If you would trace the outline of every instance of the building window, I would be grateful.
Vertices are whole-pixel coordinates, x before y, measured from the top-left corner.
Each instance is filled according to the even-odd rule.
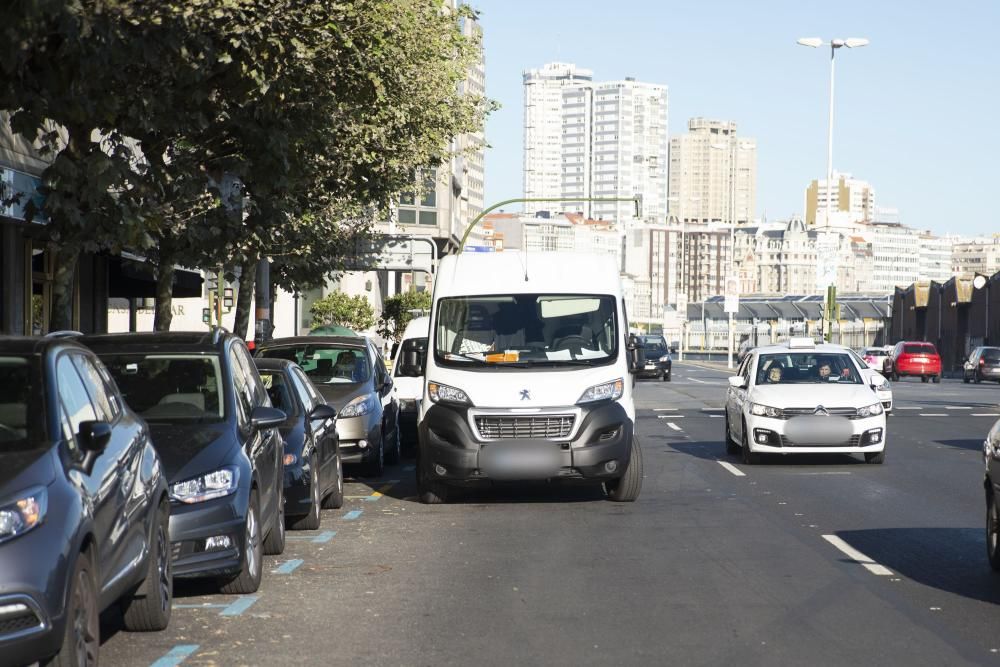
[[[400,224],[416,224],[416,211],[409,209],[398,209],[398,220]]]
[[[434,211],[420,211],[419,216],[419,224],[424,225],[437,225],[437,213]]]

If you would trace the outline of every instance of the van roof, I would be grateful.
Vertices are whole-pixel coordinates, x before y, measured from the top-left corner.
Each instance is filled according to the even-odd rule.
[[[454,296],[523,293],[569,293],[614,295],[620,299],[622,288],[617,264],[613,256],[556,252],[503,251],[495,253],[466,253],[445,257],[441,261],[435,281],[435,298]]]

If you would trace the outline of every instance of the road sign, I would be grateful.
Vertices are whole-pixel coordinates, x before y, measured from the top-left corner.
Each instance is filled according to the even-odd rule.
[[[437,258],[437,246],[431,237],[423,237],[388,235],[381,235],[369,240],[361,240],[356,243],[353,256],[345,258],[346,269],[360,271],[384,270],[409,272],[414,271],[433,273]]]
[[[466,245],[464,249],[465,252],[488,253],[495,252],[495,248],[491,246],[476,246]]]
[[[729,313],[735,313],[739,311],[739,281],[738,277],[727,277],[725,280],[724,307],[724,312]]]
[[[828,286],[836,284],[839,264],[839,248],[840,234],[833,232],[821,232],[818,236],[816,245],[817,253],[817,266],[815,287],[817,291],[824,292]]]

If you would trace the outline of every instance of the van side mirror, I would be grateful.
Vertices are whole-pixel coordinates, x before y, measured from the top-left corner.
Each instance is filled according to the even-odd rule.
[[[420,377],[424,375],[426,362],[428,342],[428,338],[413,338],[403,342],[400,353],[399,362],[398,375],[406,377]]]
[[[629,372],[634,374],[642,370],[645,364],[645,352],[640,340],[635,334],[631,334],[626,345],[626,349],[628,354],[628,360]]]
[[[88,475],[92,472],[94,464],[99,457],[105,450],[110,440],[112,433],[112,428],[109,423],[101,421],[81,421],[77,436],[79,444],[84,454],[80,466]]]

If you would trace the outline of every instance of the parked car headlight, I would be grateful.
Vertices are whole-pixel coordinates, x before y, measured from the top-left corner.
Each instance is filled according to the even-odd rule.
[[[660,357],[658,361],[661,362],[666,362],[671,361],[671,357],[669,355],[665,355]]]
[[[170,488],[170,495],[173,500],[187,504],[193,504],[226,496],[234,492],[237,488],[239,480],[239,472],[237,467],[226,467],[192,479],[172,484]]]
[[[613,381],[593,386],[586,390],[577,402],[577,404],[582,404],[603,401],[609,401],[618,400],[623,395],[624,383],[623,378],[619,378]]]
[[[778,408],[755,403],[751,403],[750,408],[751,415],[759,416],[763,416],[771,418],[779,418],[783,416],[783,411]]]
[[[434,382],[428,382],[428,394],[431,400],[436,403],[443,402],[464,405],[471,405],[471,401],[465,391],[452,387]]]
[[[44,519],[47,509],[47,490],[42,487],[36,487],[23,492],[13,501],[0,507],[0,542],[19,536],[41,524]]]
[[[349,402],[339,413],[339,418],[347,418],[363,416],[375,411],[378,404],[375,394],[367,394],[358,397]]]
[[[866,406],[857,409],[857,416],[862,418],[867,417],[876,416],[883,413],[883,407],[880,401],[876,403]]]

